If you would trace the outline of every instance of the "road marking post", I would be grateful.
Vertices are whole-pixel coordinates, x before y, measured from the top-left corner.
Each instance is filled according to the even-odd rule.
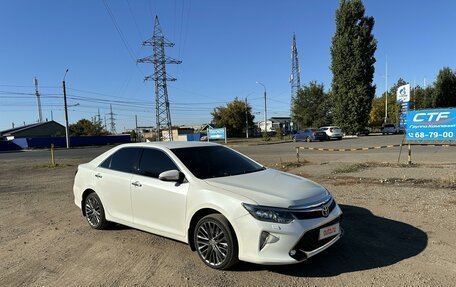
[[[53,167],[55,167],[55,163],[54,150],[54,144],[51,144],[51,163]]]
[[[297,158],[297,162],[298,164],[300,160],[299,157],[299,147],[296,147],[296,154]]]
[[[408,143],[408,165],[411,165],[412,164],[411,157],[411,145],[412,144]]]

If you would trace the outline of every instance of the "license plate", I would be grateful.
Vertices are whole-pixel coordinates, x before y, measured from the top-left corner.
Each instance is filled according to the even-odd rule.
[[[340,233],[340,225],[341,224],[337,223],[336,224],[322,228],[319,231],[319,240],[320,240],[336,235]]]

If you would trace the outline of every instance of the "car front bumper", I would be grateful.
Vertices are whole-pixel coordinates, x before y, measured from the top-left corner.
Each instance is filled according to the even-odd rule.
[[[332,225],[339,222],[339,227],[342,216],[342,212],[337,204],[328,217],[299,220],[295,220],[288,224],[282,224],[260,221],[249,214],[243,216],[235,220],[234,224],[239,245],[239,259],[245,261],[258,264],[273,265],[280,265],[298,263],[303,261],[321,252],[329,247],[339,240],[343,233],[342,227],[338,234],[322,240],[318,240],[318,236],[320,228]],[[268,235],[265,241],[265,235]]]

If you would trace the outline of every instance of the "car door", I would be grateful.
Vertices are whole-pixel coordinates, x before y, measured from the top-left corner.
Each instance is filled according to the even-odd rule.
[[[129,223],[133,222],[133,217],[132,213],[130,192],[131,186],[131,180],[133,173],[138,168],[139,159],[142,149],[140,148],[125,147],[118,150],[99,165],[95,172],[95,190],[99,196],[104,206],[105,211],[110,217],[114,218],[120,223],[124,222]]]
[[[157,178],[161,172],[174,169],[179,170],[171,158],[163,150],[152,148],[144,148],[141,157],[137,174],[133,175],[131,182],[132,184],[132,190],[131,194],[133,214],[135,223],[146,227],[159,234],[174,237],[176,236],[181,237],[185,236],[185,227],[186,199],[189,186],[188,182],[180,183],[163,181]]]

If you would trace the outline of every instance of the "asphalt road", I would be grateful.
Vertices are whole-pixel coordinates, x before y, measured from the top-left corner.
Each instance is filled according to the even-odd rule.
[[[292,142],[276,144],[255,145],[239,144],[233,144],[232,147],[241,152],[267,165],[282,162],[296,161],[296,146],[303,146],[321,148],[354,148],[369,147],[399,144],[402,142],[403,135],[370,135],[356,138],[348,138],[341,140],[336,140],[321,142]],[[361,151],[340,152],[322,151],[300,150],[300,158],[313,162],[364,162],[375,161],[396,163],[398,159],[400,147]],[[456,147],[412,146],[412,162],[421,163],[456,163]],[[69,160],[76,160],[82,162],[87,162],[112,147],[102,146],[104,147],[92,147],[65,149],[57,149],[54,154],[57,161],[62,158]],[[28,151],[0,153],[0,160],[42,160],[50,157],[50,150],[32,150]],[[407,146],[402,149],[401,162],[407,162]]]

